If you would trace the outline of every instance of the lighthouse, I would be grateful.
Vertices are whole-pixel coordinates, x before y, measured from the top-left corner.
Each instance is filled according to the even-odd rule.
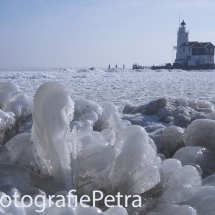
[[[214,63],[214,50],[215,46],[210,42],[201,42],[195,41],[189,42],[189,33],[186,29],[186,24],[183,19],[180,25],[177,35],[177,50],[175,62],[175,65],[187,66],[191,66],[208,65],[213,65]]]
[[[190,32],[186,31],[186,22],[185,24],[184,19],[181,23],[181,25],[178,30],[177,35],[177,50],[176,57],[175,61],[176,63],[182,60],[183,59],[184,59],[181,47],[181,45],[185,43],[185,44],[188,43],[189,39],[188,40],[189,33]]]

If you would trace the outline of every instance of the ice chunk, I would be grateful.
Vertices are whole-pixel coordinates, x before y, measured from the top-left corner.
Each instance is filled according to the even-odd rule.
[[[16,164],[22,166],[24,166],[35,172],[39,173],[40,171],[34,156],[33,154],[33,150],[32,145],[33,143],[30,138],[31,134],[29,133],[22,133],[24,134],[19,134],[17,135],[5,144],[5,148],[6,147],[8,151],[8,155],[9,161],[11,164]]]
[[[70,123],[73,119],[74,107],[74,103],[71,98],[71,90],[68,86],[59,84],[54,82],[49,82],[42,85],[37,91],[34,98],[33,125],[31,139],[34,145],[37,152],[37,155],[43,159],[42,169],[44,169],[44,164],[48,169],[49,174],[54,177],[56,183],[61,183],[63,187],[60,189],[65,189],[70,190],[72,185],[71,155],[71,140]]]
[[[117,206],[110,208],[103,214],[106,215],[127,215],[128,214],[125,208]]]
[[[22,193],[27,191],[31,186],[31,177],[29,173],[25,169],[20,167],[16,165],[4,164],[0,164],[0,176],[1,174],[0,181],[0,187],[7,185],[9,185],[15,188],[21,192]]]
[[[184,135],[184,131],[182,128],[175,126],[170,126],[166,128],[165,128],[160,136],[159,140],[157,144],[159,145],[160,150],[159,152],[163,154],[168,158],[173,156],[173,155],[179,148],[184,147],[184,139],[183,133]]]
[[[177,215],[197,215],[197,214],[194,208],[193,208],[188,205],[177,206],[175,205],[163,205],[162,208],[162,212],[158,211],[160,212],[150,212],[146,214],[149,215],[174,215],[172,214]]]
[[[19,87],[16,85],[12,83],[4,82],[0,82],[0,109],[2,109],[6,108],[6,107],[10,100],[12,98],[18,94],[20,93]]]
[[[157,123],[162,122],[167,124],[173,124],[177,126],[183,127],[187,127],[193,120],[198,119],[206,118],[206,114],[207,114],[213,111],[214,107],[213,103],[197,100],[188,99],[180,98],[169,98],[163,97],[165,98],[161,98],[151,101],[148,103],[137,107],[129,105],[126,105],[124,109],[124,114],[133,114],[140,113],[143,115],[152,116],[156,116],[157,118]],[[127,118],[129,119],[128,115]],[[134,125],[134,120],[133,123]]]
[[[18,133],[29,132],[30,132],[30,131],[32,127],[33,122],[32,119],[32,114],[29,115],[25,117],[19,122],[18,127]]]
[[[207,176],[209,174],[213,174],[211,173],[215,172],[215,156],[214,152],[210,150],[203,147],[197,146],[196,147],[192,146],[188,146],[180,149],[174,154],[173,158],[177,159],[181,161],[183,166],[184,165],[194,163],[200,166],[203,171],[204,175],[203,177]]]
[[[0,82],[0,109],[1,109],[7,112],[13,112],[17,118],[29,115],[32,111],[32,97],[25,95],[21,93],[18,86],[12,83],[8,83]]]
[[[215,150],[215,146],[214,142],[215,138],[215,122],[214,120],[204,119],[197,119],[190,124],[185,131],[185,145],[188,146],[201,146],[209,149],[214,151]]]
[[[116,107],[110,102],[103,102],[99,104],[102,108],[102,114],[98,119],[98,120],[95,124],[94,129],[97,131],[101,131],[105,129],[112,129],[117,134],[129,124],[127,123],[121,119],[118,113],[118,111]]]
[[[56,204],[52,206],[53,207],[48,208],[45,210],[45,214],[50,215],[75,215],[77,214],[76,209],[77,208],[71,207],[62,207],[56,206]],[[61,205],[62,205],[62,203],[58,204]],[[82,213],[85,214],[87,213]]]
[[[206,115],[207,120],[208,119],[215,120],[215,111],[212,111],[212,112]]]
[[[168,182],[168,187],[172,187],[178,185],[190,185],[194,187],[203,185],[202,184],[202,179],[197,169],[194,167],[190,165],[186,165],[181,168],[175,173],[174,173],[170,179],[169,184]]]
[[[15,129],[14,131],[13,127],[15,123],[15,121],[14,114],[12,112],[8,112],[8,113],[5,112],[0,109],[0,143],[1,145],[5,143],[7,141],[12,137],[15,135]]]
[[[114,151],[108,139],[104,138],[104,136],[98,132],[88,130],[79,132],[80,143],[79,160],[79,188],[80,186],[79,192],[84,194],[89,193],[94,189],[98,189],[105,188],[107,189],[106,185],[108,181],[107,177],[109,174],[111,165],[112,165],[115,156]]]
[[[112,182],[113,190],[117,190],[123,193],[136,194],[144,193],[146,191],[154,187],[160,180],[160,176],[158,167],[160,164],[160,158],[158,158],[155,151],[149,143],[149,139],[148,135],[142,127],[133,125],[126,128],[120,133],[115,145],[114,146],[116,157],[112,171],[111,171],[109,179]]]
[[[197,214],[194,208],[191,207],[187,205],[181,205],[183,206],[178,206],[178,207],[164,214],[167,215],[174,215],[172,214],[177,215],[186,215],[184,214],[189,215],[197,215]]]
[[[102,108],[96,103],[92,101],[80,98],[76,98],[75,100],[74,98],[75,105],[74,112],[74,116],[73,120],[71,124],[71,127],[74,127],[72,126],[77,124],[73,123],[78,121],[78,122],[80,126],[78,127],[87,126],[85,125],[94,126],[95,123],[102,114]]]
[[[203,179],[203,185],[210,186],[215,186],[215,175],[213,175],[215,174],[211,175]]]
[[[171,159],[173,158],[169,159],[164,160],[164,161],[160,167],[160,171],[161,185],[164,187],[168,186],[169,181],[172,175],[174,175],[178,170],[182,168],[182,165],[180,161],[176,159]]]
[[[90,207],[86,208],[87,207],[83,207],[80,205],[78,206],[76,211],[77,215],[82,214],[91,215],[95,215],[99,214],[104,215],[104,213],[98,208],[94,207]]]
[[[178,204],[187,200],[191,198],[193,194],[191,193],[189,188],[192,186],[188,185],[176,185],[166,190],[163,194],[163,198],[166,203],[177,204]]]
[[[0,187],[0,191],[3,192],[7,195],[11,197],[11,199],[14,199],[14,195],[21,196],[21,194],[18,189],[17,189],[10,185],[4,185]]]
[[[4,109],[4,111],[11,112],[13,112],[18,119],[21,118],[25,117],[30,114],[32,113],[32,105],[33,101],[32,97],[22,94],[20,94],[15,97],[11,98],[9,103],[8,103]]]

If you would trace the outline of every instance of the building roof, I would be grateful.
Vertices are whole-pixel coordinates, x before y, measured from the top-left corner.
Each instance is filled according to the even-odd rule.
[[[210,44],[214,46],[211,42],[203,42],[199,43],[200,42],[196,43],[193,47],[198,48],[204,48],[208,45]]]
[[[194,42],[186,42],[181,45],[181,46],[185,47],[183,46],[192,46],[196,44],[197,43],[199,42],[196,41]]]
[[[186,42],[181,45],[181,47],[192,46],[190,47],[199,48],[204,48],[208,45],[210,44],[214,46],[211,42],[202,42],[200,43],[196,41],[192,42]]]

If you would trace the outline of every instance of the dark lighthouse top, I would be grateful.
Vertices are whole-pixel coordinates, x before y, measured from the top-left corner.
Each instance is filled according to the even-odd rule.
[[[182,25],[183,27],[187,24],[184,22],[184,19],[181,23],[181,27]]]

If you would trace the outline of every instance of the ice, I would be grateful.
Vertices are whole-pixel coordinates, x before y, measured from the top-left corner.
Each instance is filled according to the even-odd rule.
[[[215,156],[214,152],[206,148],[198,146],[188,146],[180,149],[174,154],[173,158],[177,159],[181,161],[182,165],[185,165],[193,163],[199,165],[201,168],[203,172],[203,177],[207,176],[209,173],[209,175],[215,172]]]
[[[102,200],[94,207],[84,208],[78,202],[78,207],[71,206],[63,208],[56,207],[58,198],[54,198],[51,207],[47,207],[42,214],[67,214],[82,215],[101,214],[106,215],[155,214],[170,215],[174,214],[209,215],[214,213],[215,192],[214,161],[214,127],[213,112],[214,104],[206,101],[184,98],[174,98],[166,97],[146,102],[139,106],[132,105],[125,108],[126,116],[134,125],[137,118],[137,124],[144,126],[132,125],[123,119],[116,106],[107,99],[100,100],[100,98],[108,98],[108,92],[92,102],[90,93],[85,97],[87,89],[80,89],[83,80],[97,76],[100,81],[106,76],[108,81],[110,74],[119,79],[129,83],[129,71],[121,79],[116,72],[108,73],[103,72],[99,73],[96,68],[90,68],[91,71],[81,71],[75,72],[63,71],[80,82],[79,89],[84,94],[77,97],[70,86],[57,83],[49,82],[41,86],[35,94],[34,101],[33,114],[31,115],[32,108],[31,99],[20,91],[19,87],[15,85],[0,84],[0,93],[2,93],[2,107],[0,111],[2,138],[2,145],[0,149],[0,195],[7,195],[11,196],[15,193],[23,195],[31,195],[34,199],[39,195],[45,196],[47,202],[48,194],[67,196],[69,189],[76,188],[78,197],[84,194],[92,195],[92,190],[101,190],[105,195],[121,192],[121,194],[139,194],[144,201],[143,207],[136,209],[130,205],[126,208],[116,206],[112,208],[104,207]],[[16,208],[14,204],[7,208],[0,207],[1,214],[38,214],[34,211],[39,208],[34,204],[27,209],[19,202],[20,207]],[[35,80],[42,78],[48,80],[52,78],[51,73],[43,77],[43,73],[37,74],[29,74]],[[108,86],[103,82],[98,87]],[[128,88],[122,88],[126,95]],[[19,73],[13,76],[18,77]],[[57,74],[53,73],[53,77]]]
[[[159,183],[160,179],[159,168],[160,160],[157,156],[155,150],[151,146],[149,142],[149,138],[147,134],[144,129],[139,126],[129,126],[120,133],[118,137],[114,146],[116,157],[112,171],[111,171],[109,179],[113,182],[112,189],[120,191],[123,193],[127,193],[132,194],[136,193],[140,194],[152,188]]]
[[[120,68],[112,68],[105,71],[108,72],[115,73],[122,72],[130,72],[130,70],[128,70]]]
[[[155,118],[157,122],[162,122],[168,125],[168,124],[172,124],[181,127],[186,127],[194,120],[200,118],[200,119],[205,118],[208,113],[212,112],[214,108],[214,104],[204,101],[192,99],[184,98],[180,98],[164,97],[149,102],[149,103],[138,106],[134,106],[128,105],[125,106],[123,112],[125,114],[135,114],[140,113],[141,115],[152,116],[156,116],[156,118]],[[135,120],[132,120],[132,123],[135,124]],[[127,117],[129,120],[128,116]]]
[[[31,138],[30,140],[31,134],[29,133],[23,133],[17,135],[5,144],[5,146],[4,146],[8,152],[7,155],[8,156],[7,161],[12,164],[15,164],[26,167],[35,172],[39,173],[40,171],[38,165],[37,167],[37,162],[35,159],[33,152],[32,143]]]
[[[187,128],[185,131],[185,145],[188,146],[201,146],[210,150],[214,151],[215,149],[214,138],[215,140],[215,122],[214,120],[206,119],[199,119],[194,121],[187,127]]]
[[[8,83],[0,82],[0,144],[5,144],[8,140],[14,136],[19,132],[18,127],[18,123],[32,112],[32,97],[26,95],[22,93],[21,92],[18,86],[12,83]]]
[[[214,187],[207,186],[205,187],[201,187],[197,189],[198,188],[193,189],[192,192],[193,194],[191,198],[183,203],[184,204],[190,205],[192,207],[198,212],[198,214],[202,215],[208,213],[206,212],[214,211],[215,209],[215,203],[214,205],[215,197],[215,191]]]
[[[16,84],[4,82],[0,82],[0,108],[2,109],[6,108],[7,104],[11,101],[9,100],[15,96],[20,93],[19,87]]]
[[[205,116],[207,117],[205,118],[215,120],[215,111],[213,111]]]
[[[117,206],[110,208],[103,214],[106,215],[116,215],[114,214],[121,215],[127,215],[128,214],[125,208]]]
[[[27,116],[22,119],[18,124],[18,133],[29,132],[31,132],[32,125],[33,123],[32,118],[32,114],[31,114]]]
[[[184,130],[181,128],[177,126],[171,126],[164,128],[159,136],[156,137],[155,141],[160,153],[164,154],[166,158],[168,158],[172,157],[177,150],[185,146],[184,143]]]
[[[178,203],[184,202],[192,197],[192,193],[191,193],[189,188],[192,186],[186,185],[176,185],[166,190],[163,194],[163,200],[167,203],[176,204],[180,204]]]
[[[215,175],[213,175],[215,174],[211,175],[203,179],[203,185],[210,186],[215,186]]]
[[[88,69],[81,69],[76,72],[93,72],[100,73],[104,73],[104,70],[99,69],[94,67],[92,67]]]
[[[79,184],[80,190],[79,188],[79,193],[89,193],[95,188],[100,189],[106,187],[107,180],[106,178],[108,175],[115,156],[114,155],[114,151],[112,147],[107,140],[105,140],[98,132],[87,130],[86,132],[85,130],[80,132],[80,145],[81,149],[79,153]],[[87,186],[82,186],[85,184]]]
[[[74,118],[72,122],[71,121],[71,126],[72,128],[74,124],[78,129],[83,126],[88,126],[93,127],[95,123],[102,114],[102,109],[100,105],[92,101],[85,99],[81,98],[78,98],[74,99],[75,106],[74,111]]]
[[[0,82],[0,109],[1,109],[6,112],[13,112],[15,115],[16,119],[19,119],[31,114],[32,110],[32,97],[28,96],[24,94],[20,91],[18,86],[14,84],[10,83],[8,83]]]
[[[197,214],[194,208],[191,207],[187,205],[181,205],[183,206],[179,206],[172,210],[167,212],[165,215],[173,215],[171,214],[178,215],[186,215],[184,214],[189,215],[197,215]]]
[[[3,111],[0,108],[0,145],[4,144],[6,141],[15,135],[15,129],[14,131],[13,127],[15,123],[15,121],[14,114],[11,112],[7,113]]]
[[[183,185],[190,185],[194,187],[197,186],[201,186],[202,184],[202,179],[197,169],[194,167],[190,165],[186,165],[181,168],[171,177],[169,182],[168,187],[171,187],[182,184]],[[190,175],[189,176],[189,177],[186,176]]]
[[[49,175],[53,176],[55,180],[55,183],[62,184],[62,189],[71,189],[72,181],[71,156],[71,143],[70,122],[72,121],[74,112],[74,103],[71,98],[71,90],[68,86],[62,85],[58,83],[53,82],[49,82],[42,85],[37,91],[34,98],[33,125],[31,136],[31,139],[39,157],[43,160],[42,164],[38,164],[42,170],[47,168]]]
[[[164,209],[163,213],[158,213],[161,211],[157,212],[150,212],[145,215],[173,215],[171,214],[180,215],[197,215],[197,214],[194,208],[191,207],[187,205],[178,206],[172,207],[168,205],[164,205],[163,211]]]
[[[23,167],[17,166],[19,165],[9,164],[0,164],[0,171],[1,175],[0,182],[0,187],[2,187],[6,185],[10,185],[11,187],[15,188],[22,194],[27,192],[30,188],[32,185],[38,186],[42,188],[47,186],[44,181],[42,184],[41,177],[38,175],[30,171]]]
[[[182,168],[182,165],[180,161],[176,159],[171,158],[169,159],[165,159],[160,168],[160,175],[161,181],[161,185],[164,187],[168,186],[171,176],[175,174],[178,170]]]
[[[98,131],[101,131],[105,129],[111,129],[117,134],[123,129],[127,127],[129,124],[128,122],[124,121],[121,119],[117,109],[116,108],[111,102],[101,102],[100,105],[102,109],[102,114],[98,119],[98,120],[95,124],[94,129]]]

